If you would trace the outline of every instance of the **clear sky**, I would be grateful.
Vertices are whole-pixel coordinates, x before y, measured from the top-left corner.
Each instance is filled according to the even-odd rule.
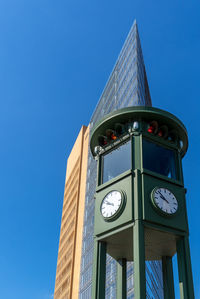
[[[185,184],[188,190],[187,201],[190,229],[190,239],[196,298],[200,299],[200,272],[199,179],[199,171],[200,161],[199,157],[200,137],[198,125],[200,102],[200,2],[196,0],[189,1],[183,0],[154,1],[150,0],[100,0],[58,0],[0,0],[0,162],[0,234],[1,238],[0,255],[0,298],[5,299],[49,299],[53,297],[59,236],[66,165],[67,158],[82,124],[87,125],[125,39],[135,18],[137,20],[153,105],[169,111],[179,117],[187,127],[189,135],[189,150],[184,160]]]

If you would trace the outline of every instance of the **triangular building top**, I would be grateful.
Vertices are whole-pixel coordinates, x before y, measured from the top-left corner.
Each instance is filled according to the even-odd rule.
[[[145,68],[139,36],[137,26],[136,20],[135,20],[127,37],[118,58],[104,89],[99,101],[93,114],[91,121],[92,126],[105,115],[115,110],[126,107],[133,106],[151,106],[151,99],[147,79]]]

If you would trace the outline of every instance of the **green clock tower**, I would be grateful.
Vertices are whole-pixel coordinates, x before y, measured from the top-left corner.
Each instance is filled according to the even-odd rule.
[[[94,231],[95,237],[92,299],[105,299],[106,267],[106,253],[110,254],[117,262],[117,299],[127,299],[126,288],[126,261],[134,261],[134,294],[136,299],[146,299],[145,261],[162,260],[164,295],[165,299],[175,299],[173,275],[172,258],[177,252],[180,293],[180,299],[193,299],[194,295],[189,244],[188,236],[189,236],[186,205],[186,190],[184,186],[182,168],[182,159],[187,151],[188,143],[187,131],[181,121],[173,115],[165,111],[156,108],[139,106],[121,109],[108,115],[99,122],[92,131],[90,144],[92,153],[98,164],[95,209],[95,227]]]

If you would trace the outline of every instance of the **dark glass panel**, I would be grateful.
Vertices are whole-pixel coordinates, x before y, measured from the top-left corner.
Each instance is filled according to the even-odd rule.
[[[169,178],[177,179],[176,170],[175,155],[175,151],[163,147],[149,141],[143,139],[143,168],[144,168],[157,173],[168,177]]]
[[[102,183],[104,183],[119,175],[128,170],[131,169],[131,142],[129,141],[124,144],[113,150],[107,154],[102,157],[103,170]]]

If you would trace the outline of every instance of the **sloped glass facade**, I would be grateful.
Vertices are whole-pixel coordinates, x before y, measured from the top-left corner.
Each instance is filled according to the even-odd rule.
[[[90,130],[102,117],[111,112],[118,109],[131,106],[151,106],[151,101],[142,52],[136,22],[134,22],[107,83],[93,114],[90,123]],[[94,196],[96,185],[96,164],[89,150],[88,160],[87,179],[84,225],[82,253],[81,274],[79,297],[81,299],[91,299],[92,268],[93,254],[93,241],[94,219]],[[147,298],[163,299],[162,271],[161,262],[146,262],[147,292]],[[116,262],[107,254],[106,281],[106,299],[116,299]],[[129,262],[127,265],[127,299],[134,298],[134,281],[133,274],[134,270],[133,263]]]

